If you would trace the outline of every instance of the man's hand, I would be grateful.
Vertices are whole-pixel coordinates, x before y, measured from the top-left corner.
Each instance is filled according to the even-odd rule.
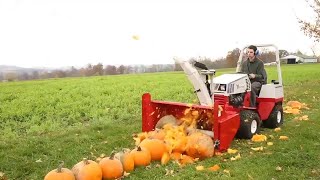
[[[252,79],[254,79],[256,77],[255,74],[251,74],[253,73],[249,74],[249,78]]]

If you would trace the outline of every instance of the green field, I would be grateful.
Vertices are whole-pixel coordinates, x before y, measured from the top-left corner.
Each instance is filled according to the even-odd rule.
[[[64,161],[67,168],[71,168],[84,157],[94,159],[102,154],[108,154],[113,150],[119,150],[123,148],[134,148],[134,142],[131,134],[141,132],[141,95],[145,92],[150,92],[154,99],[191,103],[196,99],[191,85],[182,72],[107,76],[42,80],[34,81],[0,83],[0,172],[4,172],[10,179],[20,179],[35,180],[42,179],[47,172],[55,168],[60,160]],[[265,142],[251,144],[249,140],[234,140],[230,148],[239,150],[241,154],[241,159],[234,161],[230,161],[231,155],[210,158],[182,168],[173,163],[159,167],[155,161],[148,169],[138,168],[126,178],[131,179],[254,179],[320,179],[320,144],[319,140],[320,134],[319,92],[320,86],[320,64],[307,64],[303,65],[286,65],[282,67],[285,95],[285,101],[296,100],[307,104],[310,109],[302,111],[303,115],[309,115],[309,121],[294,121],[295,116],[286,114],[282,131],[276,132],[270,129],[263,129],[262,133],[268,136],[272,135],[276,138],[267,140],[273,142],[274,146],[268,146],[263,152],[253,152],[250,148],[262,145],[266,147]],[[196,171],[195,167],[199,165],[210,166],[219,164],[221,168],[218,172]],[[275,67],[267,67],[269,80],[276,78]],[[285,135],[289,137],[288,141],[277,140],[280,135]],[[167,170],[174,170],[172,175],[165,175]],[[218,70],[218,75],[231,70]],[[226,168],[230,173],[223,172]],[[281,170],[275,169],[281,166]]]

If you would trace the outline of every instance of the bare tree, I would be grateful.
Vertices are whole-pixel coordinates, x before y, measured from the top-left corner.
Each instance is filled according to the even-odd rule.
[[[279,54],[280,58],[284,57],[289,55],[289,52],[286,50],[279,50]]]
[[[117,74],[117,70],[116,66],[112,65],[107,65],[105,68],[105,74],[108,75],[113,75]]]
[[[27,72],[23,72],[19,74],[18,75],[18,79],[21,80],[28,80],[29,78],[29,74]]]
[[[85,69],[85,75],[88,76],[92,76],[94,73],[93,69],[93,65],[89,63],[89,65],[88,63]]]
[[[67,73],[65,71],[61,70],[57,70],[53,72],[55,78],[63,78],[67,76]]]
[[[70,70],[67,72],[67,76],[74,77],[80,76],[79,73],[78,69],[76,69],[73,65]]]
[[[240,55],[240,49],[238,48],[236,48],[231,51],[229,51],[226,57],[226,61],[227,67],[235,67],[237,66],[237,62]]]
[[[129,65],[127,66],[126,67],[124,74],[125,72],[125,74],[129,74],[133,73],[133,67]]]
[[[124,74],[126,67],[124,65],[120,65],[117,69],[117,72],[120,74]]]
[[[306,0],[307,4],[308,2],[311,8],[312,8],[315,13],[316,17],[315,16],[314,22],[312,22],[300,19],[301,18],[298,18],[298,22],[299,22],[301,26],[301,30],[308,36],[311,38],[314,38],[316,42],[320,42],[320,0],[312,0],[313,2],[314,3],[310,3],[309,0]]]
[[[31,77],[31,79],[39,79],[39,72],[37,71],[33,71]]]
[[[92,67],[94,75],[99,75],[99,76],[103,75],[103,64],[101,63],[97,63],[99,64],[95,65]]]

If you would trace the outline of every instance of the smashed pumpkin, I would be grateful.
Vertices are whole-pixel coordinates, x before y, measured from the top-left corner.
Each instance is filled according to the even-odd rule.
[[[254,142],[262,142],[267,140],[267,137],[266,136],[261,134],[262,135],[257,134],[253,135],[253,136],[251,140]]]

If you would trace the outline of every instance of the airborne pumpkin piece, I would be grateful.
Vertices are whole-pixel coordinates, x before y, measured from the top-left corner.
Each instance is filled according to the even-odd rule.
[[[150,164],[151,160],[151,155],[148,149],[138,146],[138,147],[132,150],[131,153],[133,155],[134,161],[134,165],[137,166],[148,166]]]
[[[102,178],[102,171],[98,163],[94,161],[84,158],[83,161],[82,161],[78,163],[72,168],[72,172],[73,172],[77,180],[101,180]]]
[[[183,132],[182,132],[177,131],[172,134],[174,135],[170,135],[166,136],[165,141],[167,145],[168,145],[172,152],[175,152],[184,153],[186,149],[187,141],[187,135]]]
[[[169,125],[171,124],[163,126],[166,128],[164,130],[166,135],[165,136],[164,141],[167,146],[167,151],[172,153],[173,152],[177,152],[182,153],[185,151],[187,142],[186,131],[185,127],[183,125],[177,126],[171,126]]]
[[[75,180],[75,177],[71,170],[70,170],[67,168],[63,168],[64,162],[61,162],[58,167],[58,168],[51,171],[44,177],[44,180]]]
[[[160,161],[164,153],[167,152],[167,148],[166,144],[162,141],[158,139],[146,139],[142,141],[139,146],[145,148],[149,150],[151,156],[151,160]]]
[[[123,174],[123,168],[122,164],[119,159],[115,158],[114,157],[115,153],[113,151],[110,156],[111,157],[106,157],[100,160],[99,165],[102,171],[102,175],[103,179],[113,179],[120,178]]]

